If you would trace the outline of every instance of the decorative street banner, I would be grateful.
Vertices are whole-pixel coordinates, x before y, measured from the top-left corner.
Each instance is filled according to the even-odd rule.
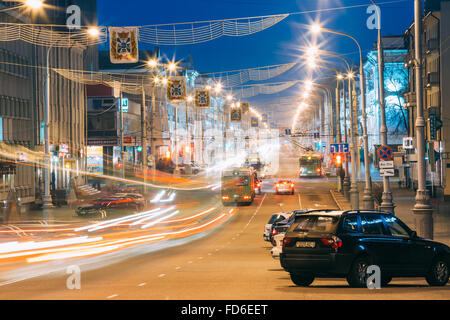
[[[171,77],[167,86],[167,97],[169,101],[180,101],[185,100],[186,96],[186,81],[185,77]]]
[[[196,89],[195,92],[195,106],[199,108],[209,108],[210,106],[210,93],[208,90],[204,89]]]
[[[251,119],[251,127],[257,127],[259,126],[258,119],[259,118],[253,117]]]
[[[262,114],[262,121],[263,123],[267,123],[268,121],[268,115],[266,114]]]
[[[241,108],[232,108],[230,112],[230,117],[232,122],[240,122],[242,117],[242,113]]]
[[[247,102],[241,102],[241,107],[243,115],[244,114],[248,113],[250,109],[249,103]]]
[[[117,64],[128,63],[135,63],[139,61],[138,40],[138,28],[134,27],[128,27],[124,28],[120,27],[109,27],[110,43],[110,57],[111,63]]]

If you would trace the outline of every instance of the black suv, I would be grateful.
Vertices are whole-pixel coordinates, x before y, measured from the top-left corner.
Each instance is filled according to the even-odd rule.
[[[387,285],[393,277],[425,277],[430,286],[445,286],[449,278],[450,248],[443,244],[418,237],[416,233],[409,228],[399,219],[392,214],[380,211],[360,210],[355,211],[314,212],[297,216],[294,222],[289,228],[283,240],[283,248],[280,257],[281,266],[289,273],[292,281],[298,286],[308,286],[314,281],[315,277],[345,277],[351,287],[365,287],[367,278],[367,266],[376,265],[381,268],[381,285]]]

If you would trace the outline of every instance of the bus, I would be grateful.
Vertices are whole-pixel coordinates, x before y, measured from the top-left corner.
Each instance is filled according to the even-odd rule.
[[[257,180],[255,179],[254,170],[247,168],[232,168],[222,172],[222,177],[221,186],[222,202],[224,205],[231,204],[237,204],[241,203],[251,205],[255,197],[255,189],[257,185]]]
[[[307,152],[300,156],[299,161],[299,177],[321,177],[323,172],[322,171],[322,157],[319,153],[313,152]]]

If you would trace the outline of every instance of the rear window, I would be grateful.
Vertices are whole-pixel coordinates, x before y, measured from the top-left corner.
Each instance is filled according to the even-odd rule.
[[[312,215],[310,216],[302,216],[297,218],[291,228],[291,231],[298,232],[310,232],[327,233],[331,233],[335,232],[339,221],[339,217],[325,216]]]
[[[272,215],[269,221],[268,220],[268,224],[273,224],[276,220],[278,215]]]

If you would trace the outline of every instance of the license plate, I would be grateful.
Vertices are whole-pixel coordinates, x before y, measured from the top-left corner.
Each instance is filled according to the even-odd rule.
[[[300,242],[296,242],[296,247],[303,248],[314,248],[316,244],[315,242],[310,242],[302,241],[298,241]]]

